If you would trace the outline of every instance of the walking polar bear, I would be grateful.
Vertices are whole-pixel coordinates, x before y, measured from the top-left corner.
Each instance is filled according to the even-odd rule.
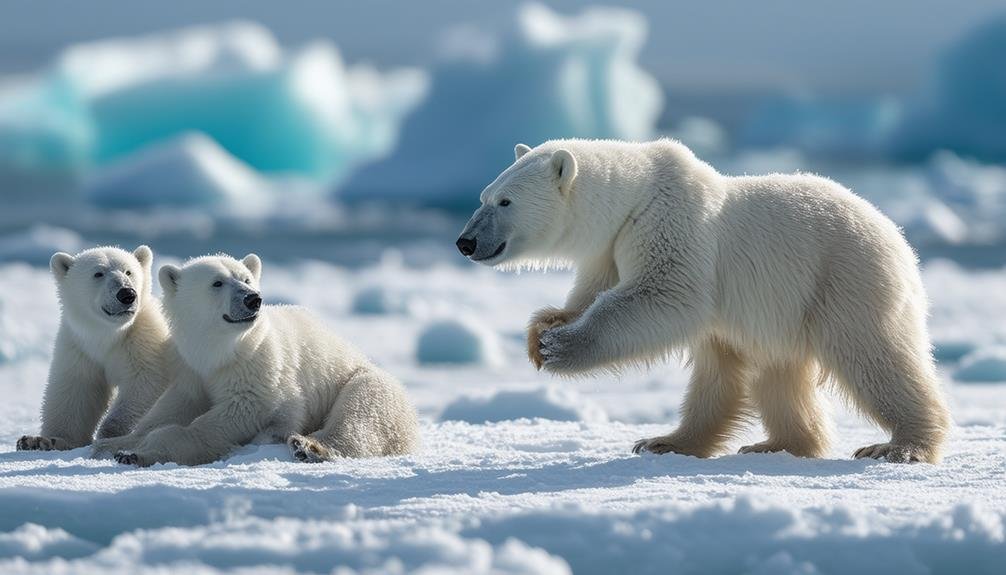
[[[456,242],[461,252],[476,262],[506,268],[572,264],[577,279],[563,307],[543,309],[533,316],[528,331],[529,354],[535,365],[557,374],[575,374],[655,359],[675,349],[688,348],[694,370],[684,402],[680,426],[668,435],[641,440],[633,450],[707,457],[722,451],[751,405],[760,413],[768,440],[742,448],[741,452],[787,451],[797,456],[820,457],[828,450],[828,428],[818,395],[819,382],[832,377],[857,407],[891,434],[891,441],[861,448],[854,455],[898,462],[939,462],[949,419],[936,378],[925,321],[927,305],[914,253],[893,223],[871,205],[832,180],[805,174],[732,177],[719,174],[680,143],[669,140],[638,144],[609,141],[564,140],[547,142],[533,149],[518,144],[515,162],[481,193],[481,204]]]
[[[169,388],[129,436],[95,442],[95,453],[112,452],[118,462],[143,466],[166,461],[194,465],[217,461],[242,444],[286,442],[297,460],[313,462],[343,457],[361,457],[412,453],[419,446],[417,416],[402,386],[391,376],[373,365],[359,352],[330,332],[307,310],[293,306],[263,306],[259,288],[261,261],[253,253],[240,261],[224,256],[207,256],[190,260],[181,268],[165,264],[159,271],[164,307],[172,332],[172,338],[183,366]]]
[[[43,402],[41,436],[24,435],[16,443],[17,450],[67,450],[91,444],[96,429],[98,438],[126,435],[154,403],[167,386],[169,333],[158,302],[151,294],[152,251],[146,246],[140,246],[132,253],[113,247],[92,248],[73,256],[60,252],[51,256],[50,267],[55,279],[62,312]]]

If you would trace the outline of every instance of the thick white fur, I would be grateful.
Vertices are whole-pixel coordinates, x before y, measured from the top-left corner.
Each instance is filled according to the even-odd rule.
[[[132,253],[113,247],[94,248],[73,256],[59,252],[52,257],[51,268],[56,282],[62,313],[43,402],[41,435],[21,437],[16,445],[19,450],[66,450],[90,444],[100,421],[98,439],[126,435],[163,392],[168,383],[166,355],[170,347],[168,331],[159,303],[151,294],[151,268],[153,256],[149,248],[141,246]],[[120,288],[133,288],[137,294],[135,303],[127,307],[114,298]],[[110,316],[101,308],[124,311],[121,315]]]
[[[164,304],[172,330],[172,337],[185,369],[130,436],[95,444],[95,452],[116,452],[118,461],[146,466],[160,461],[194,465],[220,460],[237,446],[250,443],[287,442],[295,457],[303,461],[331,460],[337,457],[359,457],[404,454],[417,450],[419,442],[416,413],[400,383],[322,325],[308,310],[292,306],[263,306],[252,322],[234,324],[222,319],[255,315],[240,304],[246,295],[258,293],[262,262],[252,254],[240,262],[225,256],[207,256],[188,261],[184,267],[163,266],[160,273]]]
[[[563,140],[515,150],[518,160],[482,193],[482,206],[461,235],[478,238],[479,250],[472,257],[490,265],[513,268],[573,265],[577,279],[563,309],[542,309],[531,320],[528,348],[533,361],[554,374],[578,374],[656,358],[675,350],[688,349],[694,368],[679,428],[668,435],[640,441],[635,449],[709,456],[721,451],[749,407],[759,411],[769,439],[741,451],[787,451],[800,456],[822,456],[828,447],[828,426],[817,396],[819,383],[832,378],[854,404],[891,434],[891,441],[859,449],[855,457],[885,457],[890,461],[939,461],[949,418],[936,378],[926,326],[927,303],[914,254],[895,225],[870,204],[831,180],[807,174],[731,177],[719,174],[678,142],[667,140],[638,144],[609,141]],[[499,257],[481,259],[501,241],[508,242]],[[574,167],[573,181],[567,182],[556,165]]]

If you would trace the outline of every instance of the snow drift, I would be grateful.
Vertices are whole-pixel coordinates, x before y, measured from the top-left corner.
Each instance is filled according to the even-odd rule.
[[[662,106],[662,92],[654,79],[634,62],[646,35],[646,20],[639,14],[626,10],[594,8],[568,19],[541,5],[530,4],[518,10],[515,27],[498,39],[479,32],[452,35],[448,56],[433,70],[431,94],[405,123],[399,146],[389,158],[363,168],[348,182],[340,197],[348,199],[407,199],[415,202],[467,207],[498,172],[512,162],[513,146],[519,142],[535,145],[549,139],[563,137],[619,138],[637,140],[650,138]]]
[[[325,181],[337,180],[356,164],[388,153],[393,146],[399,121],[424,95],[427,77],[420,71],[403,69],[383,74],[367,66],[346,67],[334,45],[322,41],[292,52],[285,52],[266,29],[251,23],[233,23],[192,28],[140,38],[107,40],[71,47],[41,77],[0,92],[0,149],[8,159],[30,166],[103,165],[150,145],[189,132],[202,132],[256,170],[274,173],[293,173]]]

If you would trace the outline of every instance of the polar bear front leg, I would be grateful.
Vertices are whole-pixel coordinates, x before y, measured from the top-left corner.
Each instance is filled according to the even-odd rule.
[[[575,282],[563,308],[546,307],[534,313],[529,322],[527,332],[527,349],[529,358],[536,369],[541,369],[545,361],[540,351],[542,334],[547,330],[572,323],[592,304],[600,293],[613,287],[618,282],[618,274],[612,255],[608,252],[590,264],[586,264],[578,269]]]

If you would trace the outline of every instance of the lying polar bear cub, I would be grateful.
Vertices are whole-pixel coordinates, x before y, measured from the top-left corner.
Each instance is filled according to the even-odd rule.
[[[259,288],[261,261],[252,253],[239,262],[227,256],[207,256],[190,260],[181,268],[165,264],[159,272],[165,310],[176,349],[185,368],[130,436],[95,442],[95,453],[113,452],[118,462],[145,466],[166,461],[195,466],[221,459],[237,446],[250,443],[286,442],[297,460],[315,462],[337,458],[406,454],[418,449],[417,416],[401,384],[323,326],[309,311],[296,306],[262,306]]]
[[[97,437],[102,438],[126,435],[154,403],[169,383],[167,358],[170,348],[168,329],[157,300],[151,294],[151,270],[153,255],[148,246],[141,246],[131,253],[115,247],[93,247],[74,256],[60,252],[51,256],[50,267],[55,279],[61,308],[61,316],[42,407],[41,436],[24,435],[17,442],[17,450],[69,450],[90,444],[97,428]]]

